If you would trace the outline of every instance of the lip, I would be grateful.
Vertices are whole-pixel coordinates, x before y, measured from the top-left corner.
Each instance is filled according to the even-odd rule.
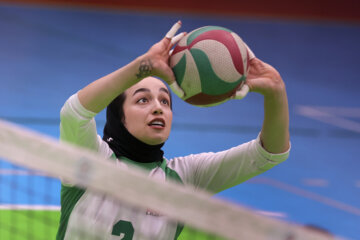
[[[162,118],[154,118],[156,119],[152,119],[148,124],[148,126],[150,126],[152,128],[160,129],[165,128],[166,124],[165,125],[165,120]],[[162,125],[150,125],[154,122],[156,121],[160,122],[164,125],[160,126]]]

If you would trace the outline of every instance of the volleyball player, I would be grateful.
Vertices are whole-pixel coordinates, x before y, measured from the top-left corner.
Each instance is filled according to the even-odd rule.
[[[179,21],[162,40],[154,45],[143,55],[135,59],[125,66],[93,82],[70,97],[64,105],[61,112],[60,139],[98,152],[113,161],[117,167],[126,168],[130,165],[136,165],[146,169],[150,177],[166,181],[171,179],[199,189],[204,189],[214,194],[241,183],[271,168],[287,159],[290,147],[289,138],[289,113],[285,85],[279,73],[273,67],[254,57],[250,60],[250,68],[246,83],[252,91],[264,95],[264,117],[262,129],[257,138],[224,151],[213,153],[200,153],[166,160],[162,148],[170,134],[173,116],[170,90],[158,77],[168,83],[179,96],[183,94],[175,82],[174,74],[169,66],[169,51],[184,34],[174,36],[180,25]],[[111,197],[91,192],[73,185],[69,182],[62,182],[61,199],[61,219],[57,239],[158,239],[177,239],[182,229],[182,225],[172,221],[163,215],[150,209],[142,210],[131,208],[122,204]],[[106,108],[107,112],[103,138],[98,135],[94,118],[96,114]]]

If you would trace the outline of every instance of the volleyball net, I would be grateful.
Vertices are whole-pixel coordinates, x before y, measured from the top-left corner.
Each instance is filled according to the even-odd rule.
[[[61,142],[52,138],[0,119],[0,239],[10,239],[14,240],[23,239],[54,239],[59,225],[60,211],[58,204],[60,196],[60,179],[72,186],[66,185],[62,190],[78,191],[78,196],[82,196],[84,203],[69,219],[67,226],[67,235],[64,239],[121,239],[125,240],[134,239],[173,239],[179,233],[181,228],[185,226],[178,239],[201,240],[205,239],[284,240],[317,240],[336,239],[325,234],[310,230],[294,224],[262,216],[249,209],[216,198],[204,191],[196,191],[190,186],[185,186],[172,182],[166,182],[151,178],[140,169],[115,167],[115,161],[110,161],[94,152]],[[120,204],[124,212],[129,212],[129,216],[136,216],[131,220],[136,222],[139,217],[144,219],[140,225],[132,226],[130,222],[116,220],[114,209],[119,209]],[[146,217],[159,214],[157,222],[147,225]],[[168,223],[170,230],[160,230],[164,220]],[[48,194],[54,189],[59,192],[59,196]],[[153,235],[156,228],[160,228],[158,238]],[[105,199],[109,204],[99,210]],[[173,234],[171,238],[165,237]]]

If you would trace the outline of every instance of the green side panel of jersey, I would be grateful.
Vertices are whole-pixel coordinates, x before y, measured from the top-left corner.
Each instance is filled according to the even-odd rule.
[[[62,184],[61,187],[61,210],[60,223],[56,238],[56,240],[63,240],[65,235],[69,218],[74,207],[83,194],[84,194],[85,190],[77,187],[71,186],[67,186]]]
[[[165,172],[167,179],[172,179],[172,180],[177,182],[183,184],[183,183],[180,177],[177,172],[171,169],[166,166],[165,168]],[[177,228],[174,240],[177,240],[182,231],[184,227],[184,225],[179,223],[177,226]],[[164,160],[165,162],[167,161],[165,160]]]
[[[165,159],[164,159],[160,167],[164,170],[165,174],[167,179],[170,179],[176,182],[183,184],[183,182],[181,178],[180,177],[177,172],[168,167],[167,168],[167,163]],[[184,228],[184,225],[179,223],[178,223],[174,240],[177,240],[181,233]]]
[[[178,224],[177,227],[176,233],[174,239],[175,240],[177,240],[179,237],[184,228],[184,225],[182,224]]]

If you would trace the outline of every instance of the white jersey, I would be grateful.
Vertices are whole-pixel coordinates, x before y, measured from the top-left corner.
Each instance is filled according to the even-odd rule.
[[[155,213],[130,208],[109,197],[89,192],[83,189],[63,184],[61,192],[61,216],[60,225],[57,237],[58,240],[69,239],[127,239],[131,240],[154,239],[162,240],[177,239],[183,226],[169,220],[166,216],[161,216]],[[230,188],[273,167],[288,158],[289,150],[281,154],[271,154],[261,146],[259,138],[227,150],[215,153],[210,152],[178,157],[168,160],[164,159],[162,163],[148,163],[138,164],[149,171],[149,176],[164,180],[171,179],[214,193]],[[61,111],[60,140],[71,143],[97,151],[106,157],[111,158],[114,154],[108,145],[97,133],[94,117],[96,114],[84,108],[79,101],[76,93],[67,100]],[[128,159],[122,158],[115,161],[119,167],[125,167],[135,163]],[[88,234],[79,238],[79,223],[83,234]],[[79,220],[79,216],[86,216],[87,221]]]

